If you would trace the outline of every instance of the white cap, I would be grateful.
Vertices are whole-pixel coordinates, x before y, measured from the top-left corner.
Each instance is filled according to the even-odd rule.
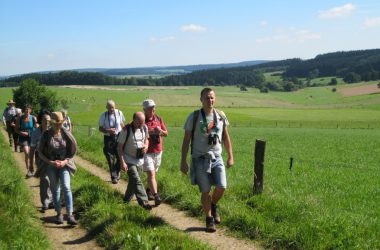
[[[143,101],[143,107],[144,109],[147,108],[156,106],[155,102],[151,99],[147,99]]]

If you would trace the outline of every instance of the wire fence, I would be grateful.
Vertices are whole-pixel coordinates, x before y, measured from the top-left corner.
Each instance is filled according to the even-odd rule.
[[[346,121],[338,122],[330,121],[316,122],[312,122],[284,121],[258,121],[250,122],[244,121],[237,123],[230,123],[228,127],[235,128],[299,128],[322,129],[380,129],[380,122],[376,122],[370,123],[367,121]],[[74,124],[74,132],[77,130],[81,131],[81,133],[87,132],[88,136],[95,135],[98,130],[98,126],[94,124],[93,125],[85,124]],[[183,127],[183,122],[166,122],[166,126],[170,128],[170,127],[177,128]]]

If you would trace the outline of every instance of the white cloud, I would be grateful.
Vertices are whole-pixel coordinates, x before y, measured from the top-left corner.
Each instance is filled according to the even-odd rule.
[[[314,33],[308,30],[298,29],[292,27],[286,30],[278,30],[274,35],[266,37],[264,37],[256,39],[256,43],[262,44],[265,43],[273,43],[277,42],[282,43],[303,43],[310,40],[317,40],[321,39],[321,35],[317,33]]]
[[[207,31],[207,27],[206,27],[199,25],[194,24],[191,24],[187,25],[183,25],[181,28],[182,31],[185,32],[197,32],[197,33],[201,32],[205,32]]]
[[[263,20],[260,22],[260,26],[263,27],[267,26],[268,24],[269,23],[265,20]]]
[[[51,59],[55,58],[55,54],[53,53],[48,53],[47,56],[50,60]]]
[[[353,4],[349,3],[347,3],[347,4],[329,9],[328,10],[320,11],[319,16],[319,18],[324,19],[329,19],[345,17],[350,15],[356,8]]]
[[[364,26],[369,28],[376,27],[380,26],[380,17],[377,17],[373,18],[367,18],[364,23]]]
[[[152,42],[167,42],[174,41],[176,38],[173,36],[170,36],[166,37],[160,37],[162,38],[151,37],[149,40]]]

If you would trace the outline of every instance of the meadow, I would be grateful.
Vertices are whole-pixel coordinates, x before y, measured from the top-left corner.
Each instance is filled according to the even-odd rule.
[[[0,135],[0,213],[0,249],[50,249],[51,245],[45,232],[35,213],[35,209],[32,203],[31,195],[23,179],[24,178],[18,170],[17,164],[10,153],[12,148],[10,148],[8,142],[5,141],[4,137]]]
[[[378,163],[380,159],[380,151],[378,139],[380,135],[380,94],[345,97],[338,92],[332,92],[330,87],[309,88],[290,93],[271,92],[263,95],[257,90],[251,89],[247,92],[241,92],[235,87],[216,87],[217,107],[226,113],[231,124],[230,129],[235,158],[235,166],[227,171],[229,186],[220,207],[224,226],[230,228],[232,233],[238,236],[258,240],[266,247],[300,249],[380,249],[380,193],[380,175]],[[107,168],[102,151],[102,136],[97,131],[97,122],[101,112],[105,110],[106,99],[114,99],[129,121],[133,112],[141,109],[141,102],[146,98],[153,98],[158,105],[157,110],[169,127],[169,135],[164,141],[164,154],[162,166],[158,174],[159,187],[165,200],[195,216],[201,217],[198,188],[190,184],[187,176],[182,175],[179,170],[180,150],[183,134],[182,126],[188,114],[199,107],[199,93],[202,87],[190,87],[186,89],[154,89],[144,90],[125,86],[125,91],[117,90],[92,90],[53,88],[59,96],[69,101],[69,114],[74,124],[81,155],[102,167]],[[264,193],[254,196],[252,192],[253,180],[253,161],[254,143],[257,138],[265,139],[266,143]],[[3,103],[10,95],[10,89],[0,89]],[[294,157],[293,170],[289,170],[289,158]],[[361,85],[337,85],[337,89]]]

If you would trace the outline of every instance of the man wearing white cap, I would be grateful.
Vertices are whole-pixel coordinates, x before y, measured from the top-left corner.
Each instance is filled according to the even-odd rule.
[[[14,123],[12,127],[12,121],[16,116],[16,112],[15,103],[13,100],[9,100],[7,103],[8,107],[6,107],[3,113],[2,119],[5,126],[8,134],[10,147],[12,147],[14,134],[16,133],[15,130],[15,125]]]
[[[147,125],[149,134],[149,146],[147,152],[144,157],[144,161],[143,170],[147,173],[148,177],[147,179],[149,188],[147,190],[148,197],[155,200],[155,205],[157,206],[161,204],[161,199],[158,193],[157,186],[157,182],[155,176],[159,168],[161,163],[162,151],[162,137],[167,137],[168,133],[167,129],[161,117],[155,114],[155,107],[156,105],[154,101],[149,99],[143,101],[143,107],[145,115],[145,124]]]

